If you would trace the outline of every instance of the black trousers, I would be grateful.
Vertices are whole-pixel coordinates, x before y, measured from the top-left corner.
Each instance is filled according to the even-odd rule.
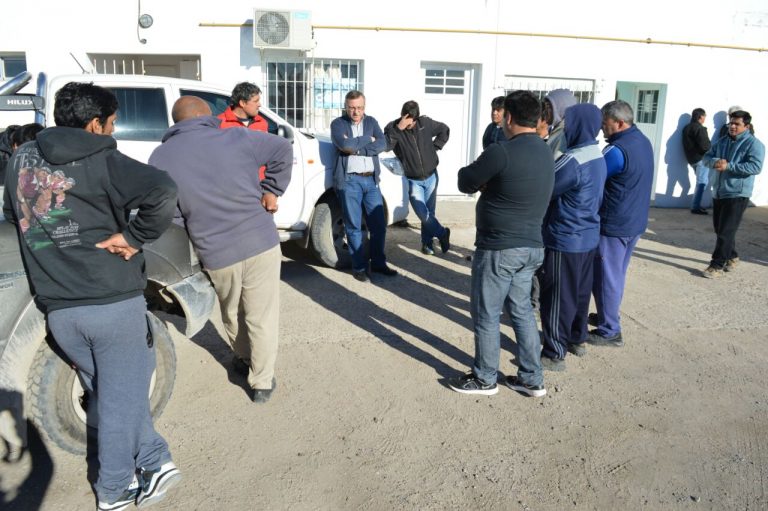
[[[728,260],[739,257],[735,247],[735,237],[744,213],[749,203],[749,198],[745,197],[713,199],[713,224],[716,237],[716,244],[712,256],[710,265],[715,268],[722,269]]]
[[[588,333],[587,319],[592,289],[594,261],[597,252],[597,248],[583,253],[569,253],[546,249],[544,262],[540,269],[539,278],[541,288],[540,305],[540,312],[542,327],[542,355],[555,359],[565,359],[569,344],[580,344],[586,340]]]

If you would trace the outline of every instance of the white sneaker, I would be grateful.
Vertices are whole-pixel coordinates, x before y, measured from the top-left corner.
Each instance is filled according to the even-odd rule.
[[[167,462],[157,469],[151,471],[142,469],[140,477],[141,479],[141,487],[136,502],[136,506],[141,509],[156,503],[163,499],[167,491],[178,483],[182,477],[180,472],[173,462]]]

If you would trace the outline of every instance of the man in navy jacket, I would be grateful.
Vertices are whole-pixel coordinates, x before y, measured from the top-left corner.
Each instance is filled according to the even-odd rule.
[[[384,135],[378,123],[373,117],[365,115],[365,98],[362,92],[354,90],[347,93],[345,100],[345,114],[331,122],[331,137],[337,154],[334,175],[334,186],[341,203],[348,245],[353,267],[353,277],[362,282],[369,282],[368,269],[368,259],[363,246],[362,218],[364,208],[370,237],[370,271],[389,276],[397,275],[397,271],[387,266],[384,251],[386,227],[386,220],[383,208],[383,199],[378,185],[380,172],[380,166],[378,154],[386,149],[387,143]]]
[[[595,139],[601,127],[602,117],[599,107],[586,103],[572,106],[565,111],[565,136],[567,151],[557,161],[555,167],[555,182],[551,201],[542,227],[545,256],[539,277],[541,287],[542,365],[544,369],[558,371],[565,370],[565,358],[567,351],[581,357],[585,354],[584,343],[587,338],[587,320],[593,277],[593,267],[600,236],[600,218],[598,212],[601,204],[606,174],[606,164]]]
[[[602,107],[603,121],[602,128],[609,144],[603,151],[607,166],[607,177],[600,214],[601,222],[599,248],[595,263],[593,290],[597,309],[597,328],[588,335],[587,342],[594,345],[622,347],[624,343],[621,333],[619,310],[623,296],[626,273],[634,247],[647,226],[654,169],[654,153],[650,141],[634,124],[634,115],[631,106],[623,101],[617,100],[608,103]]]

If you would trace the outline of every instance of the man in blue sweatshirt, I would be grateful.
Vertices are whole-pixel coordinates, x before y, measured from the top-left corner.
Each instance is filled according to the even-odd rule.
[[[717,239],[710,264],[701,274],[706,278],[717,278],[735,269],[740,260],[735,247],[735,236],[751,196],[756,175],[761,172],[765,154],[765,147],[750,131],[752,117],[747,111],[737,110],[730,114],[728,126],[728,136],[718,139],[702,159],[702,163],[715,171],[712,181],[713,199],[713,224]]]
[[[7,220],[17,226],[22,255],[36,300],[46,314],[48,325],[59,347],[75,365],[88,392],[98,407],[98,478],[95,485],[99,511],[119,511],[135,505],[146,507],[161,498],[182,476],[172,461],[166,442],[153,428],[149,399],[150,381],[155,365],[155,351],[148,339],[147,307],[143,293],[146,283],[142,246],[158,239],[171,223],[176,200],[176,185],[166,173],[121,154],[112,135],[119,102],[109,90],[91,84],[70,82],[56,93],[54,112],[56,126],[45,129],[34,140],[19,147],[8,162],[3,211]],[[55,190],[64,181],[68,187]],[[130,210],[138,211],[129,221]]]
[[[540,310],[542,329],[542,367],[546,370],[561,371],[565,369],[565,357],[568,351],[577,356],[585,355],[584,343],[588,337],[587,322],[592,287],[594,260],[600,237],[600,218],[598,212],[601,204],[606,173],[606,164],[596,140],[602,121],[602,116],[598,107],[585,103],[572,106],[565,111],[565,126],[564,131],[567,150],[555,163],[555,185],[542,229],[545,252],[544,262],[538,274],[541,287]]]
[[[594,345],[620,347],[624,344],[620,324],[620,307],[623,296],[626,274],[634,247],[647,227],[654,168],[654,158],[653,147],[648,139],[634,124],[634,114],[630,105],[621,99],[607,103],[602,107],[603,121],[602,129],[609,145],[603,151],[607,167],[607,175],[600,214],[601,224],[598,254],[595,261],[593,292],[597,309],[597,328],[589,333],[587,342]]]
[[[162,145],[155,149],[150,158],[152,164],[168,172],[178,184],[178,209],[194,246],[212,282],[219,299],[223,322],[235,356],[233,363],[235,370],[247,375],[254,403],[263,403],[269,400],[276,383],[274,373],[278,347],[279,293],[281,254],[273,213],[277,210],[277,197],[283,194],[289,184],[293,162],[293,148],[284,138],[262,132],[242,129],[219,129],[220,120],[212,116],[209,106],[201,99],[194,96],[183,96],[174,105],[172,114],[175,124],[164,135]],[[266,167],[263,180],[259,180],[259,168]]]

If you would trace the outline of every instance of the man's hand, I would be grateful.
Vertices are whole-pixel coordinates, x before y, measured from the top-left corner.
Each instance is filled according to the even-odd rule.
[[[95,246],[106,250],[111,253],[121,257],[127,261],[136,254],[139,250],[130,246],[125,239],[122,233],[115,233],[106,240],[96,244]]]
[[[415,122],[408,114],[404,114],[401,118],[397,126],[401,131],[407,129],[411,128]]]
[[[715,163],[713,167],[715,171],[722,172],[727,170],[727,168],[728,162],[724,159],[720,159],[715,162]]]
[[[270,192],[264,192],[262,196],[261,203],[267,212],[273,214],[278,211],[278,197],[274,194]]]

